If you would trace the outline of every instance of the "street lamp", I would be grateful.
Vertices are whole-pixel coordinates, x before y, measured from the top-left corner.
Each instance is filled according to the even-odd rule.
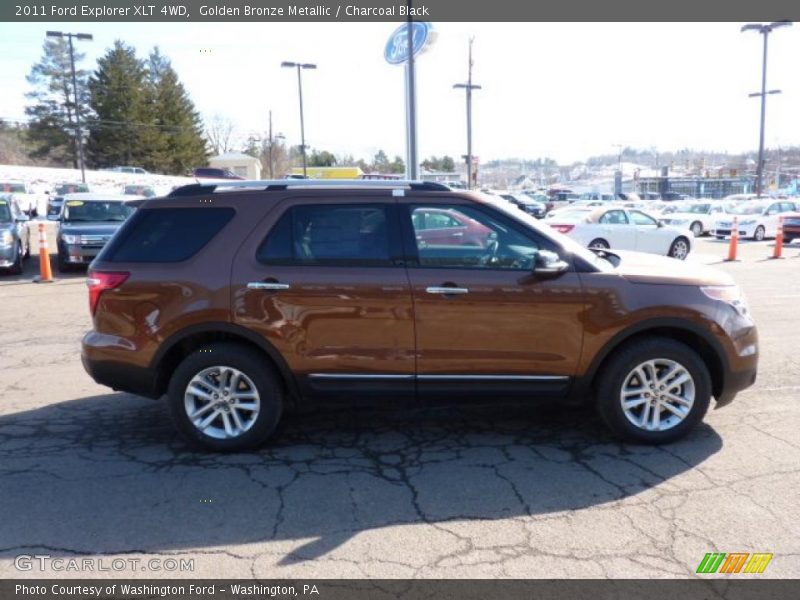
[[[297,68],[300,115],[301,137],[301,150],[303,165],[303,174],[304,178],[307,177],[307,167],[306,150],[304,134],[304,123],[303,106],[302,85],[301,70],[306,69],[315,69],[318,67],[314,64],[308,63],[298,63],[286,61],[281,63],[281,67],[288,68]]]
[[[472,49],[474,38],[470,38],[469,43],[468,77],[467,83],[462,83],[453,85],[453,89],[464,89],[466,93],[467,140],[467,154],[465,158],[467,165],[467,189],[472,189],[472,170],[473,166],[472,147],[472,91],[482,89],[481,86],[472,83],[472,69],[473,65],[472,54]]]
[[[80,119],[80,107],[78,97],[73,43],[73,37],[79,40],[92,41],[94,37],[90,34],[82,33],[66,33],[59,31],[47,31],[45,36],[49,37],[60,38],[67,37],[69,42],[69,49],[71,68],[71,73],[73,88],[75,106],[74,106],[76,130],[76,144],[78,151],[82,182],[85,183],[85,171],[82,134]]]
[[[760,125],[759,148],[756,178],[756,196],[761,198],[763,185],[764,150],[765,128],[766,96],[769,95],[780,93],[780,90],[766,90],[767,55],[768,43],[768,36],[776,28],[792,25],[790,21],[779,21],[766,24],[747,24],[741,27],[741,31],[756,31],[763,35],[762,79],[762,83],[761,92],[749,94],[749,97],[761,97]]]

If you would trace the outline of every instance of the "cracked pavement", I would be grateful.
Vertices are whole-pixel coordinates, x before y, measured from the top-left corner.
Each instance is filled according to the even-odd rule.
[[[487,405],[406,410],[351,409],[287,416],[273,442],[257,452],[225,456],[190,452],[175,436],[165,404],[96,386],[80,366],[79,340],[90,324],[83,276],[70,276],[48,286],[27,283],[39,267],[33,258],[22,277],[0,277],[4,321],[0,333],[0,507],[0,577],[167,577],[304,578],[691,577],[706,552],[772,552],[775,556],[762,577],[800,577],[800,366],[798,356],[800,287],[792,279],[800,267],[798,245],[788,247],[784,261],[760,261],[771,249],[765,244],[741,244],[742,263],[720,265],[742,284],[760,329],[761,361],[758,383],[721,411],[710,410],[704,425],[682,442],[658,448],[620,445],[603,430],[591,411],[536,405],[497,408]],[[17,571],[13,557],[23,553],[65,558],[194,558],[194,572],[128,570],[100,573],[45,570]],[[703,239],[698,250],[706,256],[724,256],[725,246]]]

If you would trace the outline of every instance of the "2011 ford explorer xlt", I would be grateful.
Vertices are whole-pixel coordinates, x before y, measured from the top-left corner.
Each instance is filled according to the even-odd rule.
[[[593,402],[607,426],[622,439],[644,443],[666,443],[684,435],[703,418],[713,396],[720,407],[755,381],[758,351],[756,329],[741,292],[728,275],[708,267],[644,254],[586,250],[503,201],[430,183],[377,181],[333,183],[302,180],[195,185],[179,188],[165,198],[137,201],[138,209],[92,263],[88,283],[94,329],[83,338],[83,364],[94,380],[113,388],[157,398],[166,394],[177,429],[190,443],[218,451],[254,448],[271,436],[285,408],[360,398],[382,403],[397,397],[420,403],[440,396],[457,401],[481,397],[500,401],[556,396],[571,402]],[[440,244],[416,231],[422,214],[443,211],[479,225],[489,233]]]

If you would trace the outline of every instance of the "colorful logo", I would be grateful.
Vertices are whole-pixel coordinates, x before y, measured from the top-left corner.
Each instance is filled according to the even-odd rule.
[[[727,574],[750,573],[763,573],[773,557],[773,553],[707,553],[697,568],[696,572],[704,574],[723,573]]]

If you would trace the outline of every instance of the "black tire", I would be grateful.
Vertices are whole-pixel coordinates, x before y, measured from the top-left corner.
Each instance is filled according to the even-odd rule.
[[[701,222],[695,221],[690,225],[690,229],[695,237],[701,237],[703,233],[703,226]]]
[[[765,229],[763,226],[759,225],[755,230],[752,239],[756,241],[763,241],[765,238]]]
[[[673,442],[683,437],[701,422],[709,407],[711,396],[711,380],[708,368],[699,355],[687,345],[668,338],[653,337],[638,339],[615,351],[599,373],[596,382],[596,407],[601,418],[608,428],[623,441],[644,444],[660,444]],[[670,428],[663,431],[648,431],[637,426],[626,417],[620,402],[621,391],[627,377],[636,366],[653,359],[666,359],[677,362],[688,371],[693,380],[695,388],[695,397],[691,408],[682,421]]]
[[[194,448],[219,452],[234,452],[254,449],[262,445],[274,431],[282,415],[284,393],[280,378],[264,356],[255,351],[240,344],[225,342],[219,342],[206,345],[187,356],[174,372],[168,385],[168,401],[173,421],[181,437]],[[193,377],[201,371],[214,366],[222,366],[231,367],[244,373],[254,384],[260,398],[260,410],[252,426],[245,432],[234,438],[218,439],[205,434],[194,425],[187,414],[184,405],[184,396],[186,388]]]
[[[688,256],[691,250],[689,240],[682,236],[675,239],[671,245],[668,254],[669,257],[685,260]],[[685,254],[682,249],[682,248],[685,248]]]
[[[605,239],[601,238],[597,238],[593,240],[588,244],[588,248],[595,248],[610,249],[610,245]]]
[[[74,267],[70,264],[65,261],[61,252],[57,253],[57,268],[60,273],[67,273],[72,271]]]
[[[9,267],[8,272],[13,275],[21,275],[23,272],[23,252],[21,239],[18,243],[16,251],[16,257],[14,263]]]

